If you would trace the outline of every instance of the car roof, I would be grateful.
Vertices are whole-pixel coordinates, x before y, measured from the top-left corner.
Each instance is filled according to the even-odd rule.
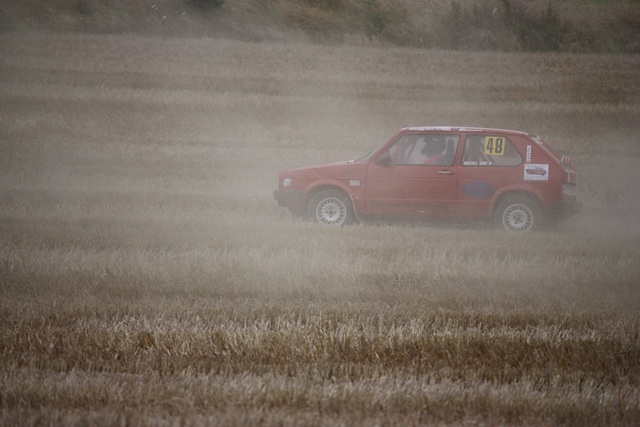
[[[400,132],[417,132],[432,131],[455,132],[467,132],[490,133],[517,134],[518,135],[530,135],[529,133],[520,131],[502,129],[488,128],[475,127],[453,126],[418,126],[414,127],[407,127],[400,129]]]

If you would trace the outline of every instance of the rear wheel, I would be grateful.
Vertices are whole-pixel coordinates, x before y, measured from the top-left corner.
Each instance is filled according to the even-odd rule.
[[[334,190],[323,190],[313,196],[309,203],[308,212],[311,219],[323,225],[338,226],[345,225],[353,221],[354,217],[353,208],[349,196],[342,191]]]
[[[527,197],[519,196],[512,196],[501,202],[495,212],[494,220],[495,226],[510,232],[522,232],[533,231],[541,229],[543,224],[543,215],[541,210],[535,202]]]

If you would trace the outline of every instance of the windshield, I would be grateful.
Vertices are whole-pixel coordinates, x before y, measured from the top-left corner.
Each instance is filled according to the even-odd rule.
[[[360,162],[365,162],[369,160],[373,155],[376,151],[377,150],[372,150],[374,151],[371,151],[362,157],[361,157],[355,160],[357,161]]]
[[[365,155],[362,157],[357,159],[356,161],[361,162],[365,162],[370,160],[379,150],[381,148],[385,145],[386,145],[386,141],[384,144],[377,148],[369,152]]]

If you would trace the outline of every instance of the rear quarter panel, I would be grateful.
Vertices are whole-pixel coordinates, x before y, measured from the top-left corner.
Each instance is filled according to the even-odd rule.
[[[505,135],[513,144],[523,158],[523,162],[516,166],[495,167],[469,166],[458,165],[458,188],[457,199],[458,210],[457,215],[463,217],[490,217],[497,204],[510,193],[529,193],[538,199],[544,211],[548,212],[554,202],[562,197],[562,181],[563,173],[561,167],[525,135]]]
[[[536,196],[542,204],[543,210],[547,213],[554,202],[562,198],[562,192],[563,170],[559,164],[539,147],[537,143],[525,136],[518,135],[513,137],[512,140],[525,159],[522,173],[523,187]],[[541,169],[547,172],[545,174],[540,174]]]

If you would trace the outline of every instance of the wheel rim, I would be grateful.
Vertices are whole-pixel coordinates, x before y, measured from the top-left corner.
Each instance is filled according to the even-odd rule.
[[[529,207],[521,204],[516,204],[508,207],[503,214],[503,226],[506,230],[516,232],[529,231],[533,226],[533,213]]]
[[[328,225],[340,225],[344,223],[347,215],[347,210],[345,204],[338,198],[331,197],[322,200],[318,205],[316,209],[316,218],[322,223]]]

